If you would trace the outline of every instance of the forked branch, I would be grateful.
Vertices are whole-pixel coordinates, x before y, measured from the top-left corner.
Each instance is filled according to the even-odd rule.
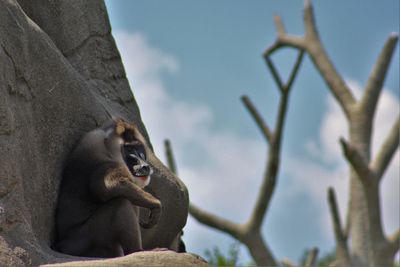
[[[270,71],[277,85],[281,92],[283,91],[285,87],[280,77],[280,76],[277,71],[273,64],[272,60],[270,59],[269,54],[265,55],[264,56],[265,60]]]
[[[302,38],[297,36],[289,35],[284,35],[282,36],[277,38],[277,39],[274,44],[267,48],[263,54],[264,55],[270,53],[272,53],[281,48],[285,47],[289,47],[302,50],[305,49],[305,40]]]
[[[248,96],[245,95],[240,98],[256,123],[258,127],[261,131],[263,135],[266,139],[269,144],[273,138],[273,136],[270,129],[267,125],[262,117]]]
[[[282,47],[287,46],[307,51],[316,67],[346,114],[349,118],[353,105],[355,104],[355,99],[350,89],[346,84],[335,68],[331,60],[324,49],[320,40],[316,26],[311,1],[307,0],[305,2],[304,13],[305,35],[304,37],[295,36],[287,34],[284,28],[280,17],[276,16],[275,19],[276,28],[278,33],[277,38],[273,45],[268,48],[265,52],[264,55],[271,53]]]
[[[303,59],[304,54],[304,50],[300,49],[294,65],[287,82],[285,84],[283,83],[279,74],[276,69],[274,64],[270,57],[271,57],[273,51],[269,51],[265,52],[263,56],[272,75],[280,91],[282,92],[290,90],[294,81],[297,76],[299,69]]]
[[[399,116],[393,126],[383,144],[375,159],[372,164],[372,169],[378,179],[381,179],[390,162],[393,157],[399,146],[400,132],[400,116]]]
[[[273,139],[270,143],[268,154],[268,158],[262,184],[260,188],[257,200],[248,223],[251,229],[260,229],[262,223],[265,217],[271,199],[275,189],[276,181],[280,163],[280,156],[282,137],[283,129],[287,112],[287,106],[289,98],[289,93],[294,80],[297,74],[303,58],[303,51],[300,51],[293,69],[290,76],[288,84],[279,83],[279,80],[275,80],[281,92],[281,97],[276,120],[275,130],[272,135]],[[275,68],[273,64],[267,64],[272,74]],[[263,57],[268,61],[271,54],[268,54]],[[275,76],[279,77],[278,72]]]
[[[356,172],[358,176],[364,184],[365,183],[370,183],[373,178],[372,172],[370,170],[367,163],[361,155],[356,148],[349,144],[347,142],[344,138],[340,138],[340,141],[343,153],[348,161],[349,161],[352,167]]]
[[[389,36],[375,64],[367,82],[365,91],[363,97],[361,101],[361,112],[366,114],[368,119],[372,120],[373,119],[380,93],[382,90],[385,78],[398,40],[398,36],[395,32],[389,35]]]
[[[199,208],[192,204],[190,204],[189,207],[189,211],[192,216],[201,223],[203,224],[219,230],[223,232],[227,233],[236,238],[239,239],[241,238],[241,230],[240,232],[241,227],[240,225],[232,222],[216,215],[210,213],[206,211]]]

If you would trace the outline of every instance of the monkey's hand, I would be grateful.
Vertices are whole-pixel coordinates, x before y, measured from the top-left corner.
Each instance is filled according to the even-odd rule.
[[[160,201],[158,201],[158,203],[152,208],[150,208],[150,213],[149,218],[147,222],[142,220],[140,220],[140,226],[146,229],[152,228],[153,226],[157,224],[161,216],[162,206]]]
[[[97,197],[100,201],[105,202],[113,198],[121,197],[129,200],[134,205],[143,208],[148,209],[150,213],[148,220],[144,221],[140,220],[140,225],[144,228],[150,228],[157,224],[161,216],[162,206],[160,200],[151,194],[145,191],[140,187],[134,183],[132,175],[124,163],[122,164],[118,162],[113,162],[109,163],[106,163],[97,168],[97,169],[92,175],[90,183],[90,189],[93,195]]]
[[[122,119],[121,120],[120,118],[115,121],[114,130],[116,134],[120,136],[124,136],[124,138],[129,140],[134,138],[136,129],[134,125],[126,122]]]

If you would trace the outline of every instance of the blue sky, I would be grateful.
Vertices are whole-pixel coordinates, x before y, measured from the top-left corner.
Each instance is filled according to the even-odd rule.
[[[288,33],[303,34],[302,11],[303,1],[226,1],[186,1],[182,0],[158,1],[106,1],[114,36],[123,58],[128,77],[156,151],[163,160],[162,140],[170,137],[175,148],[180,177],[188,185],[193,203],[238,222],[246,220],[255,198],[263,171],[267,148],[258,130],[238,99],[243,94],[249,95],[270,125],[273,125],[278,99],[277,89],[261,57],[262,52],[275,40],[273,14],[281,14]],[[348,183],[345,164],[342,159],[337,142],[340,135],[346,135],[345,123],[327,88],[308,58],[305,59],[293,88],[284,138],[282,166],[276,191],[264,227],[264,236],[276,258],[288,257],[296,262],[305,249],[318,245],[323,252],[332,249],[334,245],[325,194],[327,185],[333,185],[338,192],[343,218],[346,206]],[[327,51],[339,71],[357,94],[362,88],[382,46],[390,32],[399,32],[399,1],[342,1],[315,1],[314,6],[318,28]],[[385,85],[385,93],[381,101],[374,140],[376,149],[399,112],[399,49],[398,45]],[[382,185],[385,228],[389,234],[399,223],[399,163],[399,151]],[[203,255],[204,249],[219,245],[223,251],[233,242],[229,237],[199,225],[190,218],[185,231],[185,240],[189,250]],[[291,50],[283,50],[272,58],[286,76],[296,55]],[[246,249],[241,248],[243,262],[249,259]]]

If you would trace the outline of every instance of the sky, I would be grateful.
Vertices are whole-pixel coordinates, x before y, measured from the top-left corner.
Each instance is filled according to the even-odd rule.
[[[240,223],[246,221],[254,204],[264,171],[267,154],[267,145],[254,122],[239,100],[241,95],[246,94],[251,98],[269,125],[273,125],[279,99],[278,90],[260,54],[275,41],[273,15],[280,14],[288,32],[301,35],[303,31],[303,2],[298,0],[272,1],[238,1],[218,0],[189,1],[181,0],[159,1],[150,0],[118,1],[105,0],[107,7],[114,37],[119,48],[131,87],[157,155],[165,162],[163,142],[167,137],[172,142],[178,167],[178,174],[188,188],[192,202],[208,211]],[[335,187],[343,222],[347,205],[349,182],[346,164],[340,150],[338,138],[347,136],[346,122],[340,109],[308,57],[306,56],[292,90],[283,142],[281,167],[275,192],[263,226],[263,235],[276,259],[288,258],[296,263],[306,249],[318,246],[322,255],[334,248],[333,232],[326,197],[327,186]],[[373,0],[335,1],[314,1],[316,21],[324,46],[335,65],[356,96],[360,96],[371,69],[386,39],[391,32],[399,32],[399,0],[374,1]],[[399,112],[399,44],[397,46],[378,107],[373,138],[373,154],[377,151]],[[390,234],[400,225],[399,183],[400,153],[398,149],[381,185],[382,209],[385,233]],[[223,253],[235,242],[232,238],[198,223],[190,216],[185,230],[184,240],[189,251],[204,255],[205,250],[218,246]],[[284,49],[272,57],[283,77],[287,77],[296,56],[296,51]],[[251,260],[245,247],[240,247],[240,261],[245,263]]]

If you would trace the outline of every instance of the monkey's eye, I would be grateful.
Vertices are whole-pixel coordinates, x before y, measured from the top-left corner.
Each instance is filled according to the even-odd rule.
[[[143,159],[145,159],[145,157],[144,153],[140,153],[139,156]]]
[[[122,136],[125,141],[128,142],[133,142],[135,140],[134,133],[131,129],[126,129]]]
[[[137,165],[139,164],[139,160],[136,155],[132,154],[129,154],[128,157],[128,165]]]

